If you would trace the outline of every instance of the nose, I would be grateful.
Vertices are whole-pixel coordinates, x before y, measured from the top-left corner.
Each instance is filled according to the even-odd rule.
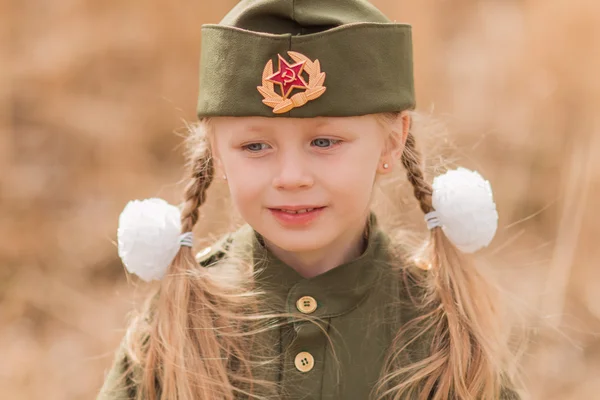
[[[278,160],[277,170],[274,176],[273,183],[274,188],[282,190],[293,190],[304,189],[312,187],[314,183],[313,175],[310,169],[310,162],[301,154],[292,154],[291,152],[281,153]]]

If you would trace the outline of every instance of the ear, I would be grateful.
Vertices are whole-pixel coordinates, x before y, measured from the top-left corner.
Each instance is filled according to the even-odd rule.
[[[411,117],[408,111],[402,111],[395,119],[390,126],[391,131],[389,135],[377,169],[377,172],[381,174],[386,174],[392,171],[401,158],[410,129],[411,125]]]

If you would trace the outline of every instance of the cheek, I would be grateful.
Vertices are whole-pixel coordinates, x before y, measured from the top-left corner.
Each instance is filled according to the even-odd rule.
[[[237,208],[244,213],[244,210],[249,208],[251,205],[262,204],[262,200],[261,196],[268,184],[268,175],[262,169],[260,163],[252,162],[244,158],[233,156],[223,157],[223,166],[227,176],[227,182],[232,199]]]
[[[256,181],[253,177],[243,176],[232,174],[228,179],[229,190],[232,197],[238,208],[242,208],[243,206],[260,199],[260,194],[262,190],[260,183]]]
[[[329,182],[340,191],[345,192],[351,192],[359,189],[363,190],[371,188],[373,184],[379,159],[375,150],[369,149],[359,148],[344,155],[344,157],[338,160],[335,165],[325,169]]]

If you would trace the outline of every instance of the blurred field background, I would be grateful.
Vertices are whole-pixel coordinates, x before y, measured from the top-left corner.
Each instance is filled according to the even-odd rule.
[[[0,3],[0,399],[90,399],[96,395],[124,329],[127,315],[147,288],[126,277],[114,244],[118,215],[129,199],[159,196],[177,204],[184,172],[181,141],[186,121],[194,121],[201,23],[216,23],[237,1],[162,1],[146,0],[112,1],[66,0],[37,3],[10,0]],[[372,0],[392,19],[413,24],[418,109],[445,122],[454,162],[478,169],[492,182],[501,217],[501,230],[487,256],[526,317],[533,343],[523,359],[524,378],[533,400],[600,399],[600,219],[597,208],[600,192],[600,4],[597,0]],[[208,216],[228,213],[219,202],[211,201],[204,213]],[[219,230],[213,221],[198,228],[203,233]]]

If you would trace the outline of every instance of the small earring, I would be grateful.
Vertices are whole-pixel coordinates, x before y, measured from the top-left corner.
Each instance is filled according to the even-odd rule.
[[[225,175],[223,175],[223,179],[226,180],[227,180],[227,176]]]
[[[384,169],[388,169],[389,167],[388,163],[384,163],[383,166]]]

